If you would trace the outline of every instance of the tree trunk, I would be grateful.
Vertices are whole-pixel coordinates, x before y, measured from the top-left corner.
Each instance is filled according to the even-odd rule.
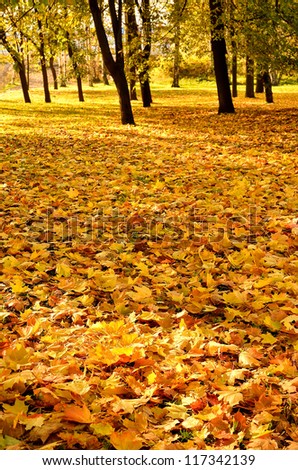
[[[52,73],[54,85],[54,89],[57,90],[58,88],[58,80],[56,70],[54,64],[54,58],[55,57],[51,56],[49,62],[50,68]]]
[[[30,83],[30,56],[28,50],[28,44],[27,42],[27,46],[26,61],[26,73],[27,85],[29,91]]]
[[[219,105],[218,113],[234,113],[235,111],[232,99],[229,81],[228,70],[226,58],[226,44],[224,36],[223,12],[222,1],[220,0],[209,0],[211,27],[211,46],[213,55],[215,75],[218,93]]]
[[[67,85],[66,69],[65,58],[65,52],[59,56],[58,57],[58,65],[59,73],[60,87],[66,87]]]
[[[245,96],[249,98],[255,98],[254,89],[254,61],[251,57],[247,56],[246,57],[246,91]]]
[[[143,103],[143,107],[150,107],[152,100],[152,96],[150,87],[149,76],[149,60],[151,52],[152,31],[151,30],[150,5],[150,0],[142,0],[142,5],[139,10],[142,21],[143,37],[143,41],[144,45],[143,49],[141,53],[141,62],[139,76],[140,83]]]
[[[122,0],[118,0],[118,12],[116,12],[115,0],[109,0],[109,9],[115,43],[115,60],[111,52],[107,36],[102,19],[102,10],[99,8],[97,0],[88,0],[90,9],[94,22],[97,36],[104,62],[109,72],[113,79],[117,89],[119,97],[121,114],[121,120],[122,124],[135,124],[131,104],[128,85],[124,70],[124,62],[122,36]]]
[[[134,78],[130,78],[130,98],[132,101],[136,101],[137,99],[136,81]]]
[[[83,92],[81,75],[79,71],[79,67],[78,64],[75,59],[74,54],[73,48],[71,43],[70,36],[68,32],[66,32],[67,43],[68,47],[68,54],[71,60],[73,67],[77,83],[78,94],[79,100],[80,102],[84,102],[84,97]]]
[[[47,71],[46,61],[45,46],[42,22],[38,16],[37,23],[38,27],[39,45],[38,49],[40,57],[40,62],[42,74],[45,102],[50,104],[51,100],[49,86]],[[37,15],[39,14],[37,9],[35,7],[34,9]]]
[[[230,8],[231,22],[230,33],[231,37],[232,59],[232,94],[233,98],[238,96],[237,85],[237,43],[235,29],[235,18],[234,16],[235,6],[233,2],[231,2]]]
[[[237,85],[237,54],[235,49],[233,45],[234,40],[232,43],[233,54],[232,59],[232,95],[233,97],[237,97],[238,96]]]
[[[279,76],[277,71],[276,70],[272,70],[270,74],[271,76],[272,87],[273,86],[278,86],[279,84]]]
[[[264,83],[266,102],[269,103],[273,103],[273,96],[271,78],[269,72],[267,72],[267,71],[263,73],[263,85]]]
[[[25,103],[31,103],[31,101],[29,93],[28,86],[25,69],[25,65],[23,61],[22,64],[17,64],[18,66],[18,71],[21,83],[22,90]]]
[[[125,0],[126,8],[126,27],[127,39],[128,51],[127,55],[128,61],[129,79],[130,85],[130,100],[137,100],[136,84],[137,74],[137,69],[136,64],[141,47],[139,39],[137,22],[135,12],[135,4],[134,0]]]
[[[127,80],[124,71],[119,70],[113,78],[118,92],[120,104],[121,120],[122,124],[135,124],[132,111],[129,90]]]
[[[48,78],[47,74],[46,61],[44,53],[40,53],[42,54],[40,60],[42,74],[44,91],[45,102],[50,104],[51,100],[49,86]]]
[[[172,87],[179,87],[180,57],[180,35],[181,31],[180,24],[180,4],[179,0],[174,0],[174,18],[175,22],[174,33],[174,50],[173,73],[173,78]]]
[[[84,102],[84,96],[83,92],[82,83],[81,75],[79,74],[78,74],[76,79],[77,81],[77,85],[79,101],[82,102]]]
[[[104,63],[104,59],[103,61],[103,63],[102,67],[103,71],[102,74],[102,78],[104,85],[109,86],[108,73],[107,68]]]
[[[255,93],[264,93],[263,75],[263,74],[264,73],[260,72],[257,74],[256,87]]]
[[[26,75],[26,69],[24,61],[18,52],[18,51],[13,48],[7,41],[5,32],[1,28],[0,33],[0,40],[5,48],[12,58],[14,62],[15,63],[19,74],[22,90],[25,103],[31,103]]]
[[[141,93],[142,97],[143,107],[150,107],[152,100],[151,91],[149,81],[148,79],[143,79],[145,80],[140,80]]]

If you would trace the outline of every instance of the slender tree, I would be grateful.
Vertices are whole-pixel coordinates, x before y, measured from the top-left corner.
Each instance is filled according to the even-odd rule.
[[[31,103],[29,92],[27,79],[26,74],[26,69],[24,59],[17,49],[12,46],[7,40],[5,31],[2,29],[0,29],[0,40],[4,47],[12,58],[16,66],[17,70],[19,74],[22,90],[25,103]]]
[[[109,72],[113,79],[116,86],[120,101],[121,119],[122,124],[135,124],[130,99],[129,88],[125,74],[124,65],[124,60],[122,34],[122,0],[118,0],[118,6],[115,0],[109,0],[109,10],[112,26],[115,45],[115,57],[113,57],[102,18],[103,6],[98,4],[98,0],[88,0],[90,9],[94,22],[97,36],[104,62]]]
[[[71,40],[69,32],[67,30],[66,35],[67,40],[68,54],[70,59],[72,63],[73,68],[77,83],[78,94],[79,100],[80,102],[84,102],[84,98],[81,75],[78,63],[75,56],[75,52],[73,44]]]
[[[180,65],[180,46],[181,32],[180,15],[181,13],[180,0],[174,0],[174,50],[173,73],[173,78],[172,87],[179,88]]]
[[[245,96],[249,98],[255,98],[254,89],[254,61],[251,57],[247,55],[246,58],[246,89]]]
[[[50,71],[51,69],[53,79],[54,87],[55,90],[59,89],[58,88],[58,78],[55,66],[54,61],[55,60],[53,55],[51,55],[49,61]]]
[[[36,46],[40,56],[40,62],[42,74],[44,91],[45,102],[50,103],[51,101],[47,71],[46,56],[45,48],[46,48],[45,44],[45,40],[42,21],[40,12],[38,10],[35,0],[33,2],[34,10],[36,14],[38,30],[39,43]]]
[[[135,8],[135,0],[125,0],[125,12],[126,26],[127,46],[128,50],[127,54],[128,68],[129,81],[130,89],[130,96],[131,100],[137,100],[136,84],[137,80],[137,59],[139,56],[141,49],[140,39],[136,17]]]
[[[218,113],[234,113],[235,111],[230,88],[227,63],[226,58],[227,49],[224,34],[223,11],[223,7],[222,0],[209,0],[211,27],[211,46],[213,55],[215,75],[218,93],[219,105]]]
[[[273,103],[273,96],[272,87],[272,83],[270,75],[268,71],[265,71],[263,74],[263,85],[264,83],[266,102],[269,103]]]
[[[143,46],[140,51],[139,71],[138,69],[143,106],[144,107],[151,107],[152,99],[149,76],[149,60],[151,52],[152,38],[151,11],[150,13],[150,0],[143,0],[140,4],[138,0],[135,0],[141,18],[142,24],[142,38]]]

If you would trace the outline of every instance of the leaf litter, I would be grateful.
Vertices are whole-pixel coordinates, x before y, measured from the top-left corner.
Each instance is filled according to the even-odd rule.
[[[297,95],[282,95],[273,107],[252,105],[248,100],[239,99],[237,116],[217,116],[214,107],[199,103],[197,94],[183,96],[181,90],[172,102],[166,92],[157,92],[157,102],[149,113],[136,104],[137,128],[118,127],[116,113],[106,117],[100,107],[87,103],[67,120],[64,114],[68,108],[60,105],[44,114],[44,106],[4,105],[6,111],[4,157],[1,167],[1,217],[2,247],[0,361],[1,386],[0,449],[297,449],[298,374],[297,193],[297,143],[295,131]]]

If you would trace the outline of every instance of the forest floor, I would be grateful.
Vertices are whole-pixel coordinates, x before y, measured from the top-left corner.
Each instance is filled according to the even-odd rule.
[[[298,449],[298,283],[298,241],[297,158],[298,86],[274,88],[274,105],[265,104],[263,96],[253,99],[235,98],[236,115],[218,115],[215,85],[202,84],[186,88],[153,87],[153,107],[144,110],[139,101],[133,104],[137,126],[121,126],[116,90],[99,86],[85,90],[85,103],[78,103],[74,87],[52,92],[53,104],[44,104],[41,89],[31,91],[33,104],[23,105],[20,89],[0,94],[4,157],[1,163],[1,247],[0,378],[0,449]]]

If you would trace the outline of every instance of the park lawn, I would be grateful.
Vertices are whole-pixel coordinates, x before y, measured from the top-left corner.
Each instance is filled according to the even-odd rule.
[[[177,89],[153,86],[153,107],[145,110],[139,101],[133,104],[137,127],[121,126],[115,88],[99,86],[85,90],[85,103],[78,103],[74,87],[52,92],[52,104],[42,103],[42,89],[31,90],[33,104],[24,105],[19,89],[0,94],[4,157],[1,163],[1,251],[0,374],[1,427],[0,448],[17,449],[298,449],[298,301],[297,127],[298,85],[274,88],[274,105],[265,104],[263,96],[245,100],[243,88],[235,101],[236,115],[217,115],[216,85],[204,83]]]

